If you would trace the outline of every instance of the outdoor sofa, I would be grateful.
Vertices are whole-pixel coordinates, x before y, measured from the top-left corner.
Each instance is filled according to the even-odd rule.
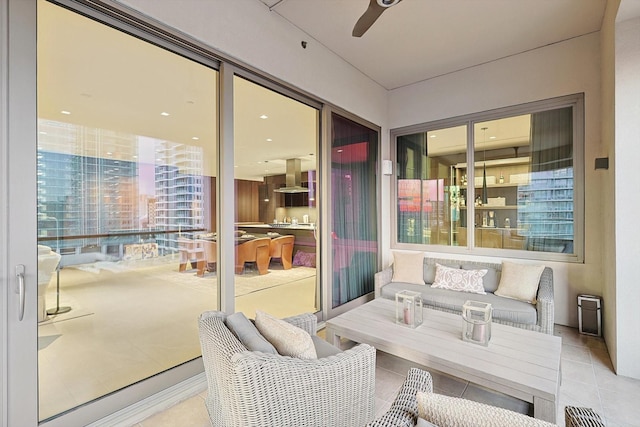
[[[551,268],[544,267],[538,281],[534,300],[529,302],[497,295],[496,291],[501,284],[503,263],[494,263],[425,257],[423,253],[408,253],[394,252],[394,264],[375,274],[374,278],[376,298],[395,299],[395,294],[406,289],[421,293],[423,305],[428,308],[454,313],[461,313],[463,304],[468,300],[491,303],[493,311],[493,321],[499,323],[553,335],[554,317],[554,299],[553,272]],[[469,271],[474,270],[488,270],[483,278],[485,294],[472,293],[432,287],[438,264],[442,266]],[[406,274],[396,275],[394,269],[398,267],[408,270],[413,269],[417,280],[394,280],[394,276],[406,278]],[[511,264],[520,268],[521,264]],[[525,269],[532,265],[526,266],[522,264]],[[516,287],[520,284],[514,283]]]

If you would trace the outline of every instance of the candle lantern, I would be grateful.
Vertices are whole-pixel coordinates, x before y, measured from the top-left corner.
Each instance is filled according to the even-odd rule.
[[[413,328],[414,328],[422,324],[423,318],[423,310],[421,294],[418,292],[403,290],[403,291],[396,293],[396,323]]]
[[[491,304],[487,303],[472,301],[466,301],[463,306],[462,316],[463,320],[463,331],[462,336],[463,340],[485,346],[487,346],[491,337],[491,331],[492,309]]]

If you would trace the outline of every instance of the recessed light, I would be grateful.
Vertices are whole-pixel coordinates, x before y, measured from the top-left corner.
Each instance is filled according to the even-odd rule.
[[[259,164],[262,164],[262,162],[260,161],[256,162]]]
[[[490,136],[490,139],[495,139],[498,137],[494,136]]]
[[[169,116],[170,114],[166,112],[161,112],[160,115],[165,116]]]
[[[112,155],[114,153],[110,152],[105,153],[108,155]]]
[[[437,135],[433,134],[429,136],[431,137],[429,138],[436,138]]]
[[[193,136],[195,137],[190,138],[193,140],[199,140],[199,137]]]
[[[271,142],[274,141],[270,138],[267,138],[266,140],[267,142]]]
[[[338,149],[337,151],[338,153],[342,153],[343,151],[343,149]]]
[[[267,119],[268,117],[268,116],[263,114],[263,115],[260,116],[261,119]]]
[[[72,113],[66,110],[62,110],[61,113],[62,114],[66,115],[70,115]]]

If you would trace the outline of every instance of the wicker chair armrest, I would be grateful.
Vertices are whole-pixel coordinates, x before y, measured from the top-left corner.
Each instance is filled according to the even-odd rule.
[[[252,352],[245,352],[234,355],[231,361],[233,373],[232,382],[228,390],[234,403],[234,425],[239,427],[264,426],[362,426],[371,421],[375,413],[375,348],[365,344],[361,344],[339,354],[321,359],[305,360],[277,355]]]
[[[601,418],[593,409],[589,408],[566,406],[565,409],[565,427],[605,427],[605,424],[603,423]]]
[[[552,268],[546,267],[541,275],[537,297],[536,308],[538,319],[538,325],[543,333],[553,334],[554,328],[554,296],[553,273]]]
[[[306,331],[311,335],[315,335],[317,331],[317,318],[314,314],[308,313],[298,315],[282,319],[283,320]]]
[[[415,368],[411,368],[399,392],[389,410],[383,415],[366,426],[368,427],[411,427],[416,425],[418,416],[418,410],[416,397],[418,392],[433,392],[432,378],[429,372]]]
[[[381,288],[385,285],[391,282],[393,275],[393,270],[391,266],[390,266],[379,272],[375,273],[374,278],[374,294],[375,298],[379,298],[381,295]]]

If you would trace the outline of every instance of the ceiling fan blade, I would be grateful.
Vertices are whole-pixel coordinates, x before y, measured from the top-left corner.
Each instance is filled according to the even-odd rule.
[[[378,4],[377,0],[370,0],[370,2],[367,9],[364,13],[358,20],[355,25],[352,32],[352,37],[361,37],[371,26],[386,9],[386,8]]]

